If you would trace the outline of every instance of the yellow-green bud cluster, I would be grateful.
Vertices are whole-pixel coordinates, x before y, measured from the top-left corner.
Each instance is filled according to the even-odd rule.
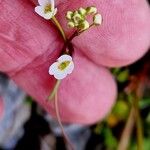
[[[93,18],[93,24],[96,24],[97,25],[101,23],[98,23],[96,19],[98,17],[94,17],[97,15],[97,8],[92,6],[93,7],[88,7],[85,9],[81,7],[82,8],[80,8],[76,11],[68,11],[66,15],[66,17],[68,21],[68,26],[71,28],[76,28],[81,31],[88,29],[90,26],[89,22],[86,19],[87,16],[90,15],[94,15]]]
[[[87,11],[83,8],[79,8],[79,10],[75,11],[71,12],[73,11],[68,11],[66,17],[68,21],[68,25],[71,29],[72,28],[76,27],[77,29],[84,30],[88,28],[89,28],[89,24],[86,20],[85,18],[86,16]]]

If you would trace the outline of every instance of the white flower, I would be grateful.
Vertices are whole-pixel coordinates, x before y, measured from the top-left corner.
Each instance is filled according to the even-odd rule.
[[[74,68],[74,64],[72,60],[72,57],[68,55],[65,54],[61,56],[57,59],[57,62],[53,63],[49,68],[49,73],[50,75],[54,75],[55,78],[59,80],[63,79],[64,78],[69,74],[71,74]]]
[[[54,5],[54,0],[38,0],[39,6],[35,7],[35,12],[42,17],[48,20],[52,18],[52,17],[56,15],[57,11],[57,7],[56,9]]]
[[[101,14],[96,14],[93,19],[93,21],[95,25],[99,25],[102,24],[102,18]]]

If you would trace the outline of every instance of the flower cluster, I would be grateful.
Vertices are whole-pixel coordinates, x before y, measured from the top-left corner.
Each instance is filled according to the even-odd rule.
[[[93,21],[92,25],[100,25],[102,22],[102,17],[101,15],[97,13],[97,8],[95,7],[88,7],[85,9],[81,7],[82,8],[77,9],[79,10],[73,11],[68,11],[66,15],[66,17],[68,21],[68,26],[71,28],[76,28],[81,31],[87,30],[90,26],[90,25],[86,18],[88,17],[86,16],[92,15],[93,17]]]
[[[92,26],[93,25],[100,25],[102,22],[102,16],[98,13],[97,12],[97,8],[92,6],[93,7],[87,7],[86,9],[82,8],[82,7],[75,11],[69,11],[67,12],[66,17],[68,21],[68,26],[72,28],[76,28],[79,33],[86,30]],[[57,80],[60,80],[64,78],[69,74],[71,74],[74,68],[74,64],[72,60],[72,57],[69,55],[64,54],[57,59],[57,62],[54,62],[49,68],[49,74],[54,76]],[[54,16],[55,16],[57,12],[57,8],[55,8],[54,0],[38,0],[39,6],[36,6],[35,8],[35,12],[42,17],[48,20],[51,19],[52,19],[55,24],[58,28],[64,38],[65,41],[66,39],[65,34],[61,26],[57,20]],[[92,15],[93,19],[93,23],[91,25],[87,20],[87,16],[90,16],[88,15]]]

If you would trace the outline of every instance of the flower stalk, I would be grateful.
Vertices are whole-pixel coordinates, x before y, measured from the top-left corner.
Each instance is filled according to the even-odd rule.
[[[52,101],[57,92],[61,82],[61,80],[57,80],[55,85],[53,89],[48,98],[49,102],[51,99]]]
[[[60,115],[59,110],[58,101],[57,92],[56,90],[55,96],[55,100],[54,101],[55,105],[55,109],[57,118],[57,120],[61,129],[63,136],[66,142],[68,143],[70,150],[74,150],[74,148],[67,135],[65,132],[62,124]]]
[[[65,33],[62,27],[59,22],[56,18],[57,17],[53,16],[52,19],[54,23],[60,32],[65,42],[67,39]]]

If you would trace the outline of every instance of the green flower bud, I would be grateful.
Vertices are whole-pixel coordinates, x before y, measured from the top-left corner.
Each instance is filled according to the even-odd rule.
[[[73,12],[72,11],[68,11],[66,15],[66,18],[69,20],[71,20],[73,15]]]
[[[79,14],[80,15],[78,11],[74,11],[73,14],[73,16]]]
[[[75,24],[71,21],[69,22],[68,23],[68,27],[73,28],[75,27]]]
[[[78,12],[83,16],[87,15],[86,14],[86,9],[85,9],[81,7],[82,8],[79,8]]]
[[[87,30],[90,26],[88,21],[85,20],[81,23],[80,24],[78,27],[81,31]]]
[[[86,8],[87,14],[96,14],[97,12],[97,8],[95,7],[88,7]]]
[[[75,12],[72,18],[72,20],[73,20],[75,24],[80,24],[78,23],[82,21],[83,20],[84,20],[82,16],[78,13]]]

